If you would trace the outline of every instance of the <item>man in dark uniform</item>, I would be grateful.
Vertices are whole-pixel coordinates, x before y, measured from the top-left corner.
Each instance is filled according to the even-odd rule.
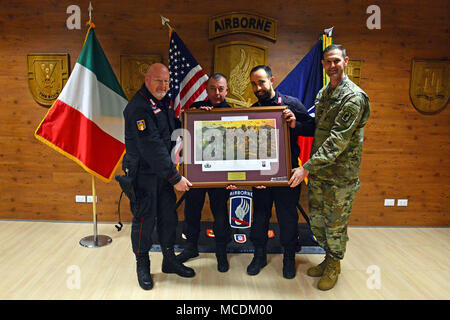
[[[226,248],[231,239],[231,229],[228,221],[227,204],[229,193],[228,189],[220,188],[193,188],[186,193],[184,214],[185,218],[184,225],[184,230],[187,240],[184,250],[177,258],[182,263],[191,258],[198,256],[198,240],[199,236],[201,215],[204,204],[206,192],[209,196],[211,211],[214,217],[213,229],[216,243],[216,256],[218,264],[217,267],[219,272],[224,272],[228,271],[229,267]],[[214,108],[225,108],[230,107],[225,99],[228,92],[227,79],[223,74],[215,73],[209,78],[207,85],[208,100],[196,102],[190,107],[208,111]]]
[[[295,262],[295,255],[298,238],[298,217],[297,206],[300,194],[300,186],[293,188],[287,187],[272,187],[258,186],[253,188],[254,214],[250,237],[255,249],[254,257],[247,269],[248,275],[256,275],[267,264],[266,251],[268,236],[269,223],[272,212],[272,208],[274,200],[280,231],[280,242],[284,249],[283,266],[283,277],[290,279],[294,278],[296,273]],[[308,113],[306,109],[298,99],[280,93],[274,90],[273,85],[274,78],[269,66],[260,65],[253,68],[250,73],[250,79],[253,90],[259,101],[252,106],[272,106],[277,105],[289,106],[284,112],[285,119],[289,123],[290,131],[291,155],[293,168],[298,167],[298,160],[300,149],[293,131],[297,122],[296,134],[300,133],[304,136],[312,136],[314,132],[314,119]]]
[[[170,153],[172,148],[171,133],[177,126],[173,110],[170,106],[170,101],[166,95],[169,88],[169,72],[166,66],[160,63],[155,63],[149,67],[145,77],[145,82],[141,88],[130,101],[124,111],[125,125],[125,136],[126,154],[123,161],[123,169],[134,180],[133,184],[137,201],[130,200],[130,205],[133,216],[131,234],[132,248],[136,257],[138,282],[143,289],[148,290],[154,286],[150,273],[149,251],[152,245],[152,233],[156,224],[163,257],[162,272],[167,273],[175,273],[183,277],[192,277],[196,274],[193,269],[186,267],[176,260],[174,252],[174,244],[178,219],[176,211],[176,196],[173,188],[179,191],[187,191],[192,184],[184,177],[180,175],[171,159]]]

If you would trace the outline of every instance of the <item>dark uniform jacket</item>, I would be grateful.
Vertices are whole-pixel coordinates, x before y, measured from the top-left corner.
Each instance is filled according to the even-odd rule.
[[[144,84],[141,88],[130,101],[123,112],[125,120],[125,138],[126,154],[123,161],[123,169],[129,168],[131,175],[149,174],[154,175],[167,182],[174,185],[181,180],[181,176],[175,166],[171,159],[171,151],[174,144],[171,140],[171,135],[174,130],[180,127],[179,120],[174,117],[174,111],[170,106],[170,99],[166,96],[160,101],[154,98]]]
[[[230,107],[226,101],[225,99],[221,104],[220,104],[217,106],[213,106],[209,100],[204,100],[206,101],[198,101],[192,104],[190,108],[199,108],[203,106],[218,108],[221,108]]]
[[[292,168],[298,167],[298,159],[300,152],[300,148],[297,142],[297,136],[313,136],[315,128],[314,118],[309,115],[307,110],[305,107],[297,98],[279,93],[278,91],[275,91],[275,96],[271,99],[256,102],[252,106],[277,106],[275,105],[283,106],[287,106],[294,114],[296,118],[296,125],[295,129],[290,129],[291,158],[292,162]]]

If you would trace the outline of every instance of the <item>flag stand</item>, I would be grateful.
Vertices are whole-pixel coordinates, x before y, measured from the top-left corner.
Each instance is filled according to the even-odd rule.
[[[90,236],[87,236],[81,239],[79,243],[83,246],[85,247],[92,248],[105,246],[111,243],[112,239],[108,236],[104,235],[98,235],[97,232],[97,222],[96,201],[97,197],[96,196],[95,184],[94,175],[90,175],[92,176],[92,192],[93,202],[92,200],[93,206],[93,218],[94,234]]]

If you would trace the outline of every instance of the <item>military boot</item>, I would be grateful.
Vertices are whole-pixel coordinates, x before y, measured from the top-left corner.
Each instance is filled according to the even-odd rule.
[[[324,260],[318,265],[310,268],[307,271],[307,275],[311,277],[320,277],[322,276],[326,266],[327,262],[329,259],[329,254],[327,253]]]
[[[295,250],[293,249],[285,249],[284,255],[283,258],[283,277],[287,279],[291,279],[295,277],[296,273],[295,258]]]
[[[217,264],[218,262],[217,268],[219,272],[227,272],[229,269],[229,265],[228,261],[227,256],[226,246],[220,245],[216,247],[216,252]]]
[[[136,267],[137,272],[137,276],[140,287],[145,290],[149,290],[153,288],[153,283],[152,278],[150,272],[150,261],[148,255],[144,256],[136,256],[137,268]]]
[[[182,277],[194,277],[195,273],[193,269],[185,266],[177,260],[175,255],[174,252],[174,248],[172,247],[164,247],[166,248],[162,248],[163,257],[162,266],[162,272],[165,273],[174,273]]]
[[[322,276],[320,280],[319,279],[318,288],[321,290],[327,290],[332,289],[335,285],[338,279],[338,276],[340,272],[340,260],[338,259],[334,259],[334,258],[330,256],[326,264],[326,266]]]
[[[184,247],[183,252],[176,256],[176,259],[181,263],[183,263],[187,261],[192,258],[199,256],[198,248],[196,243],[191,242],[187,242],[185,246]]]
[[[266,248],[258,247],[255,248],[254,256],[251,262],[247,268],[247,273],[250,275],[257,275],[263,267],[267,265],[267,259]]]

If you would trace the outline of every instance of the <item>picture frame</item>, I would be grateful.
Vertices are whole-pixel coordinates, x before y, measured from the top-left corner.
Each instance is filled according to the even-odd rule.
[[[190,109],[183,112],[183,175],[192,183],[192,187],[225,187],[229,185],[242,186],[288,186],[292,166],[289,129],[282,112],[287,106],[268,106],[264,107],[236,108],[214,108],[209,111],[194,109]]]

